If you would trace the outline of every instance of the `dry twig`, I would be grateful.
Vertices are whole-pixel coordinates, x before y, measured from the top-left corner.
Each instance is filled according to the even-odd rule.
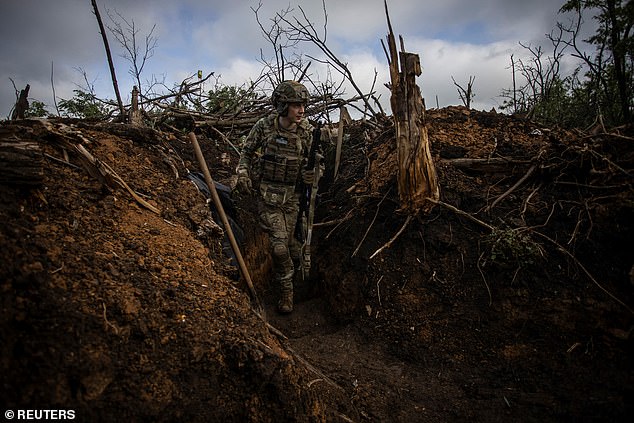
[[[372,254],[368,259],[372,259],[382,251],[387,248],[389,248],[392,244],[405,229],[414,216],[410,214],[407,218],[404,223],[400,229],[387,243]]]
[[[553,244],[558,250],[573,260],[586,275],[596,286],[619,304],[621,305],[631,313],[634,314],[634,310],[631,308],[601,285],[574,255],[560,244],[556,241],[544,234],[540,232],[536,231],[530,231],[539,236]]]
[[[375,214],[371,222],[358,245],[353,253],[351,257],[354,257],[357,253],[370,230],[374,223],[378,215],[380,208],[381,205],[387,196],[389,194],[390,190],[388,190],[378,204],[377,207]]]
[[[528,170],[525,175],[521,178],[510,188],[506,192],[502,194],[489,206],[485,208],[485,212],[489,212],[493,208],[501,201],[509,195],[514,191],[521,185],[530,177],[537,167],[537,165],[532,165]]]
[[[79,144],[75,146],[76,151],[85,159],[83,162],[88,172],[94,177],[95,177],[110,187],[119,186],[128,191],[137,202],[149,210],[157,214],[160,214],[160,210],[156,207],[146,201],[130,188],[128,184],[109,166],[105,163],[97,159],[88,152],[83,145]]]
[[[484,255],[484,253],[482,253],[479,257],[477,262],[476,264],[479,271],[481,275],[489,296],[489,306],[493,305],[492,304],[492,294],[489,286],[481,266],[480,264]]]
[[[438,205],[439,205],[452,211],[457,214],[465,217],[473,222],[490,230],[490,231],[494,231],[495,227],[487,223],[482,221],[467,213],[451,205],[440,200],[436,200],[429,198],[426,200]]]

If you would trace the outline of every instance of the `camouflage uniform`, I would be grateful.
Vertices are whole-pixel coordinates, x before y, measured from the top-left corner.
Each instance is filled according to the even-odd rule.
[[[279,125],[279,113],[275,113],[259,120],[249,133],[244,144],[237,169],[238,175],[248,171],[252,186],[258,196],[258,202],[261,226],[269,235],[273,266],[274,280],[280,290],[281,302],[290,298],[290,308],[282,312],[292,312],[293,282],[295,271],[300,269],[301,247],[293,235],[299,209],[299,196],[298,183],[301,179],[301,171],[311,144],[313,126],[304,118],[293,131],[286,130]]]

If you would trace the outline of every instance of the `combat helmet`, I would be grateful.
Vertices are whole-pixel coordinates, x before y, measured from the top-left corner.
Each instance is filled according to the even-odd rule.
[[[309,97],[309,93],[305,86],[298,82],[292,80],[288,80],[282,82],[274,89],[271,100],[278,113],[284,117],[288,111],[288,103],[300,103],[307,104]]]

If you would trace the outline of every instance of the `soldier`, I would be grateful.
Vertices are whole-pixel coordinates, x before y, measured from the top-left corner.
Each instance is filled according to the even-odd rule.
[[[271,100],[277,112],[259,120],[251,130],[245,141],[236,171],[237,175],[236,190],[241,193],[251,193],[253,189],[258,199],[258,208],[260,215],[260,224],[269,236],[273,265],[274,281],[280,291],[278,310],[281,314],[293,312],[293,282],[296,271],[300,273],[301,247],[293,235],[299,209],[299,181],[312,185],[315,171],[304,168],[312,140],[312,126],[304,117],[305,106],[309,98],[309,93],[303,85],[295,81],[284,81],[275,88]]]

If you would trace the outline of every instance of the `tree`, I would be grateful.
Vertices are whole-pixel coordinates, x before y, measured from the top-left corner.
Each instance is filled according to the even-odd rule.
[[[548,124],[559,124],[565,126],[585,127],[599,121],[610,126],[616,126],[632,121],[632,108],[634,104],[633,80],[634,70],[634,44],[631,38],[632,27],[634,23],[634,1],[608,0],[568,0],[560,9],[560,13],[573,12],[573,19],[566,25],[560,22],[548,36],[553,48],[549,54],[540,46],[533,46],[520,43],[530,54],[528,59],[516,59],[511,55],[511,64],[513,75],[513,89],[503,91],[502,96],[506,98],[501,108],[511,110],[515,113],[522,113]],[[580,36],[583,23],[583,14],[586,10],[592,12],[598,24],[595,34],[581,42]],[[560,64],[566,50],[572,50],[571,56],[580,60],[580,64],[568,75],[560,75]],[[594,53],[590,54],[582,42],[594,47]],[[524,79],[517,82],[518,75]]]
[[[573,12],[577,14],[576,25],[567,31],[571,36],[569,43],[575,50],[575,56],[583,60],[589,68],[588,74],[589,82],[598,90],[597,94],[603,113],[612,109],[610,102],[619,106],[614,115],[605,116],[614,124],[632,122],[632,108],[634,104],[633,88],[634,70],[634,42],[631,38],[634,24],[634,0],[569,0],[561,7],[560,12]],[[596,49],[593,56],[582,51],[578,43],[578,39],[582,22],[582,10],[592,10],[597,12],[594,18],[598,24],[596,33],[584,42],[594,45]]]
[[[552,51],[549,55],[542,46],[535,46],[519,43],[530,55],[525,59],[516,59],[511,54],[511,66],[513,74],[513,87],[512,91],[503,92],[503,96],[509,99],[502,104],[502,109],[510,109],[515,113],[524,113],[543,122],[554,123],[561,123],[558,119],[561,110],[557,105],[562,95],[562,89],[565,85],[565,78],[560,77],[560,64],[567,45],[562,39],[563,29],[559,28],[558,33],[552,32],[546,36],[551,41]],[[517,72],[524,80],[517,86]],[[567,95],[564,90],[563,95]]]
[[[305,76],[305,70],[308,65],[304,65],[302,55],[297,55],[293,56],[290,61],[285,56],[285,51],[292,50],[297,46],[298,41],[289,39],[288,29],[284,28],[284,21],[287,15],[292,14],[293,10],[290,6],[276,14],[271,20],[271,24],[269,28],[265,27],[260,18],[259,11],[262,6],[261,0],[257,8],[251,8],[255,15],[256,20],[264,36],[273,47],[273,59],[267,58],[262,50],[260,52],[260,61],[264,66],[264,73],[268,75],[271,85],[275,86],[281,82],[289,78],[285,71],[289,71],[293,76],[289,79],[300,80]]]
[[[458,84],[452,76],[452,80],[457,88],[460,98],[467,109],[471,108],[470,107],[471,101],[475,96],[475,94],[472,89],[473,87],[473,83],[475,80],[475,76],[470,76],[466,89]]]
[[[157,42],[157,38],[153,35],[156,28],[156,24],[153,25],[149,32],[145,37],[143,50],[139,44],[138,36],[140,31],[136,25],[134,20],[128,20],[119,13],[115,12],[120,20],[118,20],[108,11],[108,15],[113,25],[107,27],[124,50],[124,52],[121,56],[129,62],[131,67],[128,72],[134,80],[137,87],[141,90],[143,86],[141,82],[141,75],[147,62],[153,55]],[[149,87],[144,91],[146,92],[152,87]]]
[[[46,109],[46,104],[41,101],[37,100],[32,100],[25,114],[25,117],[46,117],[50,116],[49,112]]]
[[[300,5],[298,8],[302,17],[294,16],[293,9],[288,8],[276,14],[272,21],[272,28],[268,30],[262,25],[258,15],[262,2],[253,10],[265,36],[274,45],[275,53],[276,76],[285,79],[284,71],[289,69],[293,71],[294,79],[299,80],[307,76],[306,72],[311,62],[306,65],[301,61],[301,56],[297,57],[290,63],[284,58],[283,50],[296,46],[300,43],[307,42],[314,45],[324,54],[325,58],[319,58],[308,55],[305,56],[313,61],[325,64],[339,73],[343,79],[342,83],[338,85],[331,83],[330,79],[322,84],[313,83],[316,90],[320,92],[320,97],[329,98],[336,96],[344,81],[348,81],[358,95],[358,100],[362,101],[366,110],[372,115],[376,115],[369,101],[370,95],[364,94],[355,81],[353,76],[346,63],[340,60],[330,48],[327,43],[327,30],[328,16],[324,0],[322,0],[322,6],[324,22],[321,31],[317,30],[315,25],[309,18]],[[268,66],[272,68],[272,61],[268,61]],[[274,84],[279,81],[272,81]]]
[[[206,112],[212,114],[227,114],[225,113],[236,114],[240,109],[241,105],[257,98],[256,94],[252,90],[241,87],[234,86],[216,85],[213,90],[209,90],[207,95]]]
[[[68,100],[64,99],[60,100],[58,106],[63,115],[67,117],[72,117],[90,119],[104,119],[108,114],[106,107],[98,101],[94,95],[88,92],[83,91],[79,89],[72,90],[75,94],[73,98]]]

